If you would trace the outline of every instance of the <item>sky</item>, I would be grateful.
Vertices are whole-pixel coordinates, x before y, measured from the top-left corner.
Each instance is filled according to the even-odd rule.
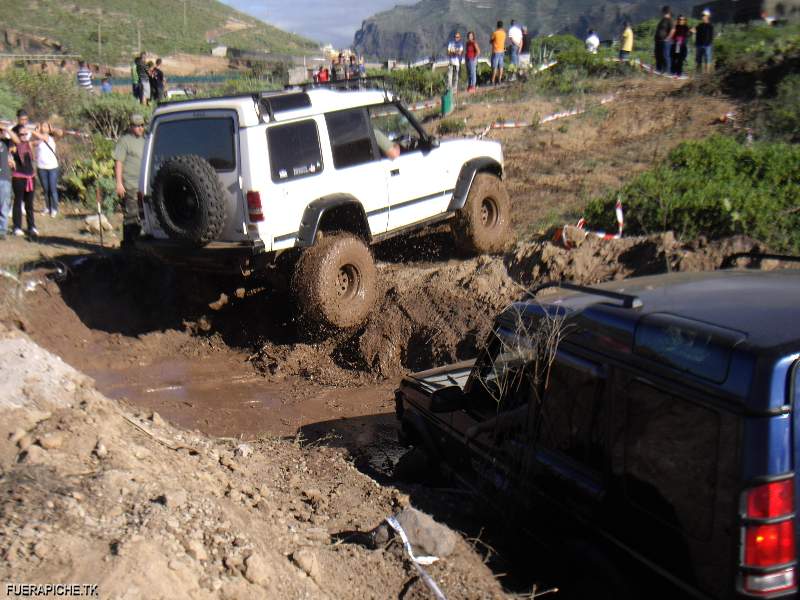
[[[376,13],[393,7],[399,4],[414,4],[416,0],[357,0],[221,0],[225,3],[241,11],[249,14],[287,31],[299,34],[324,44],[331,43],[337,47],[345,47],[351,45],[354,34],[360,27],[363,20]]]

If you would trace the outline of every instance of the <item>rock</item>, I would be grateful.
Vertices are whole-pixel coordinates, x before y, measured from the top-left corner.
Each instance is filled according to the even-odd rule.
[[[25,451],[29,449],[33,443],[33,438],[29,435],[25,434],[17,441],[17,445],[21,451]]]
[[[196,560],[200,561],[204,561],[208,560],[208,555],[204,545],[201,541],[194,539],[187,542],[185,546],[187,554]]]
[[[248,444],[242,443],[235,449],[234,453],[235,455],[245,459],[249,458],[253,452],[253,448]]]
[[[105,444],[102,440],[98,440],[94,449],[93,452],[97,458],[101,459],[105,458],[108,454],[108,450]]]
[[[49,548],[46,543],[40,541],[35,544],[33,548],[34,554],[41,559],[46,558],[49,553]]]
[[[319,506],[323,502],[324,498],[322,494],[319,489],[313,488],[305,489],[302,493],[304,500],[315,507]]]
[[[188,494],[185,490],[179,489],[169,491],[164,494],[165,504],[168,508],[175,509],[182,507],[188,502]]]
[[[235,291],[235,295],[238,299],[242,299],[246,296],[246,292],[245,288],[237,288]]]
[[[176,571],[180,569],[182,565],[181,564],[177,559],[170,559],[168,563],[168,568],[171,570]]]
[[[166,426],[166,422],[163,419],[158,413],[154,411],[150,416],[150,419],[154,426],[161,427],[162,427]]]
[[[225,293],[221,293],[219,299],[216,301],[208,304],[209,308],[213,310],[217,311],[221,310],[223,306],[225,306],[228,302],[228,297]]]
[[[9,439],[12,444],[18,444],[20,440],[24,438],[27,434],[26,430],[21,428],[17,428],[11,435]]]
[[[296,551],[292,555],[292,559],[297,565],[301,569],[310,577],[319,583],[320,571],[319,561],[315,552],[310,547],[303,547]]]
[[[446,526],[437,522],[430,516],[410,506],[401,511],[396,518],[404,530],[414,550],[415,554],[436,556],[440,558],[448,556],[454,551],[458,538],[457,534]],[[372,538],[375,545],[383,545],[394,535],[394,531],[387,523],[383,523],[372,531]]]
[[[258,553],[254,553],[245,560],[245,566],[244,575],[247,580],[254,584],[264,586],[268,586],[274,575],[272,566]]]
[[[104,215],[89,215],[84,220],[84,229],[90,233],[100,234],[101,227],[103,231],[109,231],[113,230],[113,226]]]
[[[52,432],[54,433],[47,434],[39,438],[38,442],[41,447],[47,450],[57,449],[62,447],[65,437],[63,433],[57,432]]]
[[[24,453],[24,462],[30,464],[40,464],[46,462],[47,456],[47,452],[42,448],[36,445],[31,445]]]

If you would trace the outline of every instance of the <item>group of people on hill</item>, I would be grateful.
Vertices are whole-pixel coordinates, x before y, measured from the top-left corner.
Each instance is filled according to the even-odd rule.
[[[326,83],[332,81],[357,81],[366,77],[366,66],[363,56],[359,58],[352,54],[350,55],[349,60],[346,60],[343,53],[339,53],[337,57],[332,61],[330,68],[324,65],[320,66],[318,70],[314,75],[314,81],[317,83]]]
[[[670,6],[663,6],[662,11],[662,16],[656,27],[654,52],[656,63],[656,70],[661,73],[682,76],[685,62],[688,55],[688,48],[693,34],[695,45],[697,72],[708,72],[711,67],[714,32],[710,10],[706,9],[702,12],[702,21],[695,27],[690,27],[686,15],[679,15],[674,21]]]
[[[37,174],[42,187],[45,199],[45,208],[42,212],[53,218],[57,217],[59,200],[57,187],[59,164],[55,139],[63,137],[63,131],[53,126],[48,122],[43,122],[33,127],[29,125],[29,118],[26,110],[18,110],[17,115],[17,122],[12,128],[0,127],[0,240],[4,239],[8,232],[8,218],[12,217],[12,226],[11,233],[15,236],[23,236],[27,234],[30,239],[35,239],[38,235],[33,204],[35,188],[35,181]],[[22,216],[26,217],[26,231],[22,227]]]
[[[157,58],[155,62],[146,60],[146,54],[143,52],[135,57],[131,67],[131,83],[133,96],[142,104],[158,103],[165,98],[166,86],[166,79],[162,67],[162,58]]]
[[[505,64],[505,55],[509,53],[511,65],[517,67],[530,62],[530,49],[531,37],[526,26],[521,26],[512,18],[508,31],[505,30],[503,21],[497,21],[496,27],[490,38],[491,52],[492,84],[497,84],[503,79]],[[477,86],[477,65],[481,52],[474,31],[468,31],[466,43],[462,40],[461,32],[456,31],[447,46],[448,66],[448,75],[447,82],[448,88],[457,91],[462,61],[467,67],[468,92],[474,92]]]

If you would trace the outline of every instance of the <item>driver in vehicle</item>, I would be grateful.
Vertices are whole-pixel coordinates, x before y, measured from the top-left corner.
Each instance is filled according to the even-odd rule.
[[[376,127],[373,127],[374,132],[378,146],[383,157],[393,160],[399,157],[401,153],[401,149],[399,145],[391,140],[386,134]]]

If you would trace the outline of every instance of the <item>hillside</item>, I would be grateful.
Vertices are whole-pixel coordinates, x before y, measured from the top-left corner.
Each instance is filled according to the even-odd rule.
[[[358,51],[374,57],[392,57],[404,60],[414,60],[443,52],[448,38],[455,29],[463,31],[475,30],[482,49],[488,48],[490,34],[497,20],[501,19],[508,23],[512,18],[527,25],[533,36],[570,32],[582,37],[590,28],[597,30],[604,39],[615,35],[624,19],[629,17],[634,22],[657,16],[663,0],[596,1],[592,0],[423,0],[412,6],[399,6],[366,19],[353,40]],[[688,10],[692,3],[685,1],[671,3],[676,12]]]
[[[240,48],[278,52],[307,51],[317,46],[314,42],[286,32],[233,9],[215,0],[82,0],[78,2],[62,2],[58,0],[33,0],[22,10],[6,10],[0,30],[0,50],[15,52],[52,48],[83,55],[92,62],[114,63],[128,60],[141,44],[141,49],[158,54],[169,54],[177,52],[207,53],[212,45],[222,44]],[[102,48],[98,48],[98,20],[100,25]]]

